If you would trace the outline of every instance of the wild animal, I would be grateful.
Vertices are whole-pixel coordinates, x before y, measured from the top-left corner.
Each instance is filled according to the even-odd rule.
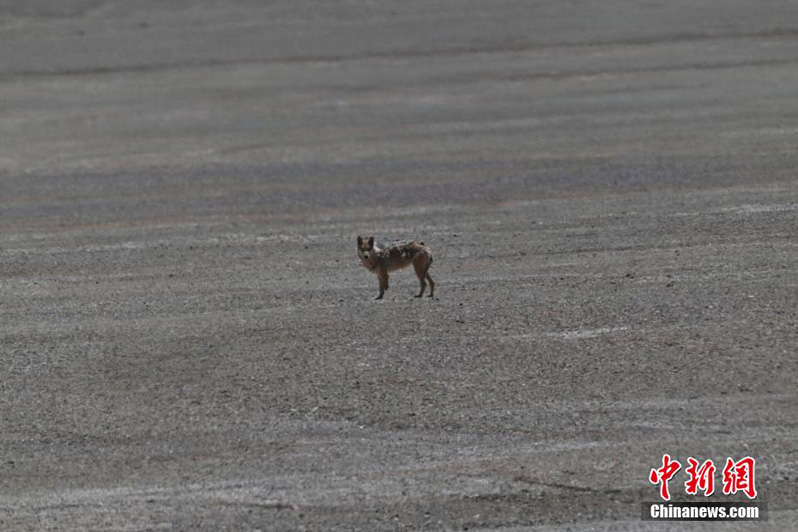
[[[423,242],[411,241],[405,241],[395,242],[382,248],[375,245],[374,237],[370,236],[365,239],[358,235],[357,239],[358,253],[362,265],[371,272],[377,275],[379,282],[379,294],[375,299],[382,299],[385,292],[389,287],[389,272],[405,268],[412,264],[420,283],[420,291],[415,297],[419,298],[423,296],[428,283],[430,288],[428,297],[434,297],[435,284],[428,272],[433,262],[433,256],[430,250]]]

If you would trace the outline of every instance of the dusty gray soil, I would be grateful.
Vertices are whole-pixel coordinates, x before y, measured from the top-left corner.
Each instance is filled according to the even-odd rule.
[[[0,530],[600,530],[786,530],[798,527],[798,240],[798,98],[798,6],[777,1],[571,2],[211,2],[40,1],[0,3]],[[658,497],[647,476],[666,452],[682,459],[755,456],[760,497],[769,507],[767,523],[660,526],[640,520],[640,503]],[[357,263],[354,237],[373,233],[379,241],[417,237],[433,248],[437,298],[418,300],[412,271],[395,273],[385,300],[376,302],[377,280]],[[682,493],[683,475],[670,488]]]

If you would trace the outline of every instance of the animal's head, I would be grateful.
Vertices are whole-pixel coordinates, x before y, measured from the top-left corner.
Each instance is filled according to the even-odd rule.
[[[374,237],[370,236],[364,240],[360,235],[357,238],[358,251],[358,255],[361,261],[368,261],[374,252]]]

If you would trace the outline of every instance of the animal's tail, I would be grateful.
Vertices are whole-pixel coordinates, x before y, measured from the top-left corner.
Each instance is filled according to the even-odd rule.
[[[426,250],[430,260],[429,261],[429,265],[431,265],[433,261],[433,255],[431,251],[428,247],[427,250]],[[426,247],[425,243],[422,241],[417,242],[422,246],[424,246]]]

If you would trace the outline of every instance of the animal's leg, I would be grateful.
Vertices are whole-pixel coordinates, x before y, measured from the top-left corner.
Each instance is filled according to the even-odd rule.
[[[429,283],[430,287],[430,291],[428,297],[432,298],[433,296],[434,298],[434,292],[435,284],[428,272],[431,266],[431,260],[426,266],[424,274],[425,274],[426,279]]]
[[[422,297],[425,291],[426,287],[425,277],[426,273],[426,268],[424,258],[422,255],[418,255],[413,262],[414,269],[420,283],[420,291],[415,297],[419,298]]]
[[[388,274],[385,269],[381,269],[377,272],[379,280],[380,288],[379,296],[374,298],[379,300],[383,298],[385,290],[389,289],[388,288]]]

